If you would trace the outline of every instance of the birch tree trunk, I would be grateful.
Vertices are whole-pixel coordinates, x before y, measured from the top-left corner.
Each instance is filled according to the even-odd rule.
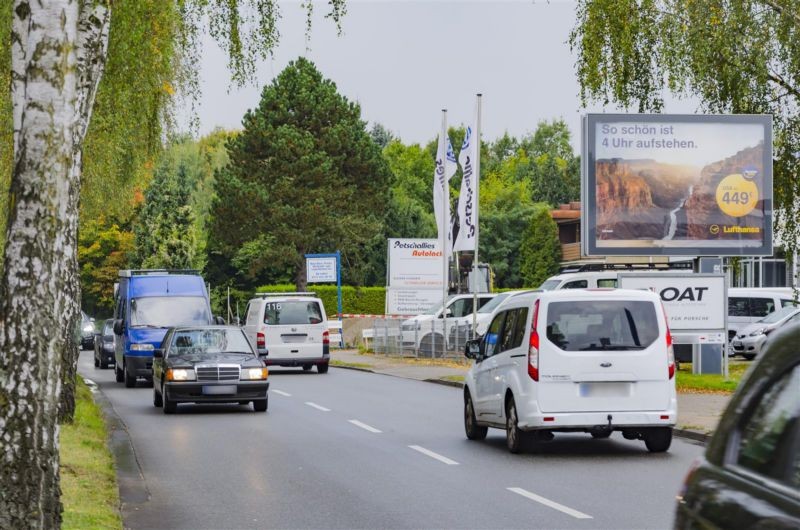
[[[52,333],[52,324],[62,322],[67,315],[68,301],[64,271],[72,250],[64,232],[69,214],[70,182],[74,152],[74,123],[76,111],[76,57],[78,0],[14,0],[12,31],[12,97],[14,124],[14,167],[11,181],[6,243],[0,287],[0,528],[59,528],[61,519],[57,417],[60,391],[62,333]]]
[[[73,132],[73,152],[69,183],[70,190],[64,235],[66,242],[66,255],[68,260],[64,268],[64,284],[67,296],[66,316],[63,322],[62,365],[62,382],[59,412],[59,422],[72,422],[75,409],[75,390],[79,345],[76,334],[80,321],[80,273],[77,258],[78,228],[82,165],[82,147],[91,117],[97,89],[106,64],[111,12],[106,0],[95,0],[83,3],[79,14],[76,53],[77,69],[76,117]]]

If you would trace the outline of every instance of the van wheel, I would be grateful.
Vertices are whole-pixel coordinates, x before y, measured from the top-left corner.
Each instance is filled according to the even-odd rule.
[[[115,379],[117,383],[122,383],[124,380],[124,375],[119,366],[115,364]]]
[[[153,388],[153,403],[154,407],[161,407],[163,406],[163,402],[161,394],[156,390],[155,385]]]
[[[255,412],[266,412],[268,408],[268,399],[264,399],[264,400],[253,401],[253,407]]]
[[[317,365],[317,370],[319,374],[325,374],[327,373],[329,368],[329,364],[327,363],[321,363]]]
[[[136,376],[131,374],[127,369],[127,367],[124,363],[123,365],[124,383],[126,388],[134,388],[136,385]]]
[[[514,454],[519,453],[522,448],[522,445],[524,433],[518,428],[518,418],[514,400],[511,396],[506,406],[506,441],[508,450]]]
[[[475,416],[474,409],[470,394],[467,392],[465,396],[464,411],[464,423],[466,436],[470,440],[483,440],[486,438],[488,431],[488,427],[478,425]]]
[[[643,437],[646,446],[649,451],[654,453],[661,452],[666,452],[669,448],[671,444],[673,429],[671,428],[654,428],[645,432]]]

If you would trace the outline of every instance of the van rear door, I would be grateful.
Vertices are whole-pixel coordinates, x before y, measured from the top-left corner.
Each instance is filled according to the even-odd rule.
[[[317,299],[289,299],[275,300],[267,299],[264,305],[262,329],[264,333],[270,360],[275,359],[294,359],[321,358],[323,354],[323,333],[328,331],[322,304]]]
[[[540,382],[538,386],[539,404],[543,412],[597,412],[663,410],[669,406],[671,384],[666,336],[667,328],[662,309],[655,300],[600,296],[589,299],[584,297],[573,300],[562,298],[543,302],[541,322],[546,323],[546,331],[541,339],[539,366]]]

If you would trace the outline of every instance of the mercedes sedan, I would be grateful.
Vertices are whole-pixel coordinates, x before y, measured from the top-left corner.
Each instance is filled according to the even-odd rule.
[[[253,403],[254,411],[265,412],[268,406],[268,370],[253,350],[243,331],[239,328],[224,326],[174,327],[168,330],[160,348],[154,350],[153,375],[153,405],[162,408],[165,414],[175,413],[179,403],[238,403],[242,405]]]

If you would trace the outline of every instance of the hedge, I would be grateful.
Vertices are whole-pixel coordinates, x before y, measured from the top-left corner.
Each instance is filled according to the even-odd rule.
[[[364,287],[342,286],[343,313],[362,314],[370,314],[383,315],[385,308],[385,287]],[[322,301],[326,311],[329,316],[337,315],[337,287],[333,285],[314,285],[308,287],[308,291],[315,292]],[[294,284],[280,284],[278,285],[266,285],[258,288],[256,292],[296,292]]]

